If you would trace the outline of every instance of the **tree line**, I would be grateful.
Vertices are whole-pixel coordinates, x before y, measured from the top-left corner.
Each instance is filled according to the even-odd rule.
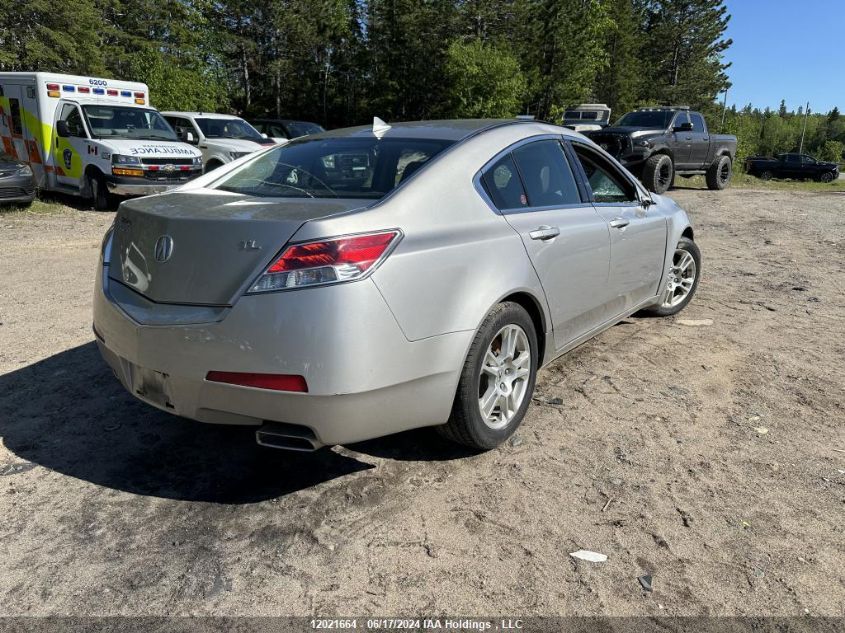
[[[618,114],[641,105],[684,104],[703,111],[712,129],[722,125],[718,95],[729,86],[723,54],[732,43],[724,34],[730,17],[722,0],[76,0],[72,3],[25,0],[0,5],[0,71],[41,70],[143,81],[150,86],[153,103],[161,109],[219,111],[310,120],[332,127],[364,123],[376,115],[388,121],[453,117],[509,117],[522,113],[557,122],[568,105],[587,101],[605,102]],[[725,128],[747,136],[740,144],[747,154],[786,149],[787,136],[770,121],[762,133],[753,126],[771,115],[750,110],[726,112]],[[811,150],[837,140],[815,134],[824,126],[815,126]]]

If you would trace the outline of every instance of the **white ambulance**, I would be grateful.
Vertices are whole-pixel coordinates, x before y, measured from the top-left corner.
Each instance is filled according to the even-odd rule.
[[[0,73],[0,139],[6,152],[31,165],[38,189],[66,192],[91,199],[96,209],[108,209],[111,195],[136,196],[158,193],[180,185],[202,174],[202,154],[198,149],[178,140],[172,128],[150,104],[148,87],[142,83],[40,72]]]

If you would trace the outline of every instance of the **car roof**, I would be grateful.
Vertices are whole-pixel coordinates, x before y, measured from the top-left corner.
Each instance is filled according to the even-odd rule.
[[[460,141],[483,131],[508,125],[522,125],[540,122],[534,121],[524,121],[513,119],[455,119],[451,120],[433,120],[400,122],[388,123],[388,128],[378,132],[379,138],[412,138]],[[317,134],[309,135],[307,139],[324,138],[370,138],[374,134],[372,125],[365,125],[331,130]]]
[[[201,118],[206,117],[211,117],[223,119],[242,120],[242,117],[233,115],[210,112],[191,112],[169,111],[159,113],[165,116],[182,116],[197,117]]]

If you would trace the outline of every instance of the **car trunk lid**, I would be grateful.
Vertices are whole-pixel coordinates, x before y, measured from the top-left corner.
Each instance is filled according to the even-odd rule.
[[[251,280],[255,278],[305,222],[345,212],[363,206],[361,200],[256,198],[224,192],[201,190],[188,193],[175,193],[129,201],[121,205],[116,217],[109,276],[155,302],[204,305],[231,305]]]

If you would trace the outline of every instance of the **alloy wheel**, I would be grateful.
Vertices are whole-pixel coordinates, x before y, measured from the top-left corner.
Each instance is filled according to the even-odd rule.
[[[481,366],[479,380],[479,409],[485,424],[490,428],[496,430],[507,426],[514,417],[525,399],[531,368],[531,351],[527,335],[520,325],[510,324],[503,327],[493,338],[485,353]]]
[[[695,284],[697,269],[695,261],[691,253],[678,247],[674,252],[672,265],[668,273],[668,278],[661,302],[661,308],[671,308],[677,306],[687,298]]]

